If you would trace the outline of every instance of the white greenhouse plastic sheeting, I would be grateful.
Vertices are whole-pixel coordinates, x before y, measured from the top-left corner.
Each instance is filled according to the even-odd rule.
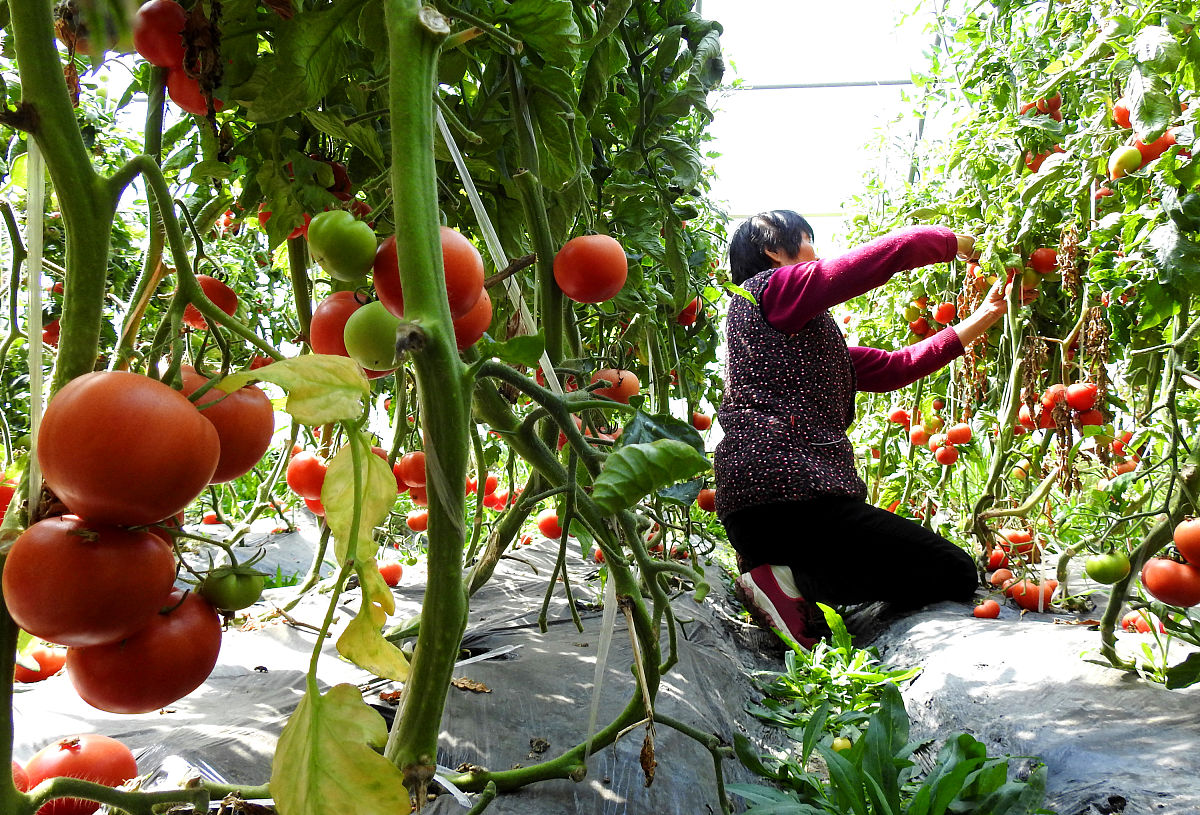
[[[923,672],[904,692],[913,724],[912,738],[940,739],[965,730],[980,739],[992,755],[1041,756],[1049,768],[1049,805],[1062,815],[1121,812],[1175,814],[1200,812],[1196,749],[1200,741],[1200,689],[1172,691],[1084,661],[1081,655],[1098,646],[1098,634],[1080,626],[1052,625],[1053,615],[1006,612],[1000,620],[975,620],[966,605],[945,604],[887,623],[875,642],[892,666],[922,665]],[[500,564],[491,582],[474,597],[464,645],[473,653],[493,656],[461,666],[453,675],[484,684],[490,694],[450,688],[437,763],[450,769],[466,763],[502,770],[559,754],[586,737],[601,614],[584,612],[584,633],[576,631],[558,587],[544,636],[537,629],[537,614],[558,544],[541,539]],[[162,712],[133,716],[101,713],[80,701],[63,675],[35,685],[19,686],[14,702],[17,758],[23,761],[43,745],[61,736],[96,731],[121,739],[142,756],[142,772],[159,768],[176,779],[184,762],[214,778],[249,786],[267,781],[275,740],[300,697],[315,634],[277,621],[256,630],[227,630],[218,666],[201,689]],[[658,710],[730,743],[734,733],[744,733],[764,750],[779,751],[786,738],[745,713],[746,702],[759,697],[748,678],[754,670],[779,670],[783,665],[774,638],[739,622],[726,579],[710,566],[711,597],[698,606],[686,592],[673,601],[680,622],[679,663],[661,683]],[[586,780],[542,782],[498,797],[487,812],[544,815],[690,815],[718,811],[711,756],[695,742],[660,724],[656,729],[657,774],[647,789],[638,760],[645,728],[638,728],[591,758]],[[600,702],[599,728],[608,722],[631,694],[630,639],[619,614]],[[316,533],[310,529],[287,535],[251,536],[245,552],[265,543],[264,571],[291,573],[306,570]],[[346,682],[366,688],[365,701],[380,704],[378,693],[397,688],[338,658],[330,641],[323,653],[318,676],[323,687]],[[421,567],[407,567],[397,595],[396,623],[419,611],[424,579]],[[572,585],[577,601],[594,601],[598,590],[594,565],[584,562],[571,542]],[[309,597],[290,613],[299,621],[320,624],[327,597]],[[431,815],[463,812],[461,801],[444,794],[423,810]],[[735,759],[724,762],[726,783],[756,781]],[[358,592],[347,592],[334,634],[353,616]],[[267,593],[279,602],[290,595],[290,588]]]

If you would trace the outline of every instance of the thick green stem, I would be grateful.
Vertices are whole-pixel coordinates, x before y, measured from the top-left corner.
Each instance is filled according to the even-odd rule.
[[[95,171],[78,126],[55,44],[51,4],[37,0],[18,0],[10,4],[12,28],[24,106],[32,134],[42,148],[50,178],[57,189],[71,193],[58,196],[67,238],[65,291],[57,366],[53,386],[54,390],[76,376],[94,369],[99,348],[100,330],[107,278],[109,237],[117,203]]]
[[[439,48],[450,27],[440,14],[414,0],[385,0],[384,8],[390,55],[389,102],[392,137],[391,173],[398,254],[407,259],[401,274],[407,319],[424,331],[424,345],[412,354],[425,442],[429,509],[429,544],[427,588],[422,609],[422,620],[436,624],[422,625],[398,716],[385,748],[385,755],[404,772],[406,786],[420,798],[432,776],[445,699],[468,611],[462,572],[463,563],[465,498],[463,489],[470,450],[466,435],[470,418],[468,381],[454,340],[440,249],[436,172],[433,149],[434,129],[433,97]]]
[[[526,169],[518,172],[513,176],[532,237],[537,258],[536,267],[542,325],[546,343],[546,351],[553,365],[561,364],[563,357],[563,323],[565,299],[554,278],[553,269],[553,259],[557,251],[550,227],[541,188],[536,176],[532,171]],[[522,150],[522,158],[527,160],[526,151]]]

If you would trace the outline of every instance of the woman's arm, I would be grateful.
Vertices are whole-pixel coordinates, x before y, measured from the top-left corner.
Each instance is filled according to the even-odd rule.
[[[779,331],[790,334],[800,331],[811,318],[833,306],[864,293],[886,282],[896,273],[938,262],[948,262],[958,254],[968,256],[973,252],[974,238],[959,236],[946,227],[919,226],[898,230],[835,258],[810,261],[780,268],[772,277],[762,297],[762,305],[767,321]]]
[[[906,346],[896,351],[888,351],[870,347],[850,346],[849,350],[856,377],[856,386],[859,391],[883,393],[900,389],[925,376],[938,370],[963,353],[964,348],[954,328],[948,327],[915,344]]]
[[[1007,309],[1003,282],[997,281],[989,291],[983,302],[972,314],[954,326],[948,326],[925,340],[892,352],[867,347],[853,346],[848,349],[855,369],[858,390],[870,392],[886,392],[899,389],[943,367],[963,352],[965,348],[980,337],[1006,313]]]

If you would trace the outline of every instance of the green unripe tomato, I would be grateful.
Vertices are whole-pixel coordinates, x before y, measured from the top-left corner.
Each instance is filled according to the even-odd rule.
[[[249,607],[260,599],[265,583],[265,576],[259,573],[225,569],[216,569],[207,575],[200,584],[198,590],[201,596],[218,609],[228,611],[236,611]]]
[[[1125,577],[1130,571],[1131,567],[1127,555],[1121,552],[1113,552],[1091,556],[1085,561],[1085,571],[1089,578],[1099,583],[1106,584],[1113,584]]]
[[[1110,179],[1120,178],[1140,168],[1143,158],[1137,147],[1130,145],[1119,147],[1111,154],[1108,163],[1108,171]]]
[[[373,301],[356,310],[345,323],[344,334],[346,349],[350,357],[368,370],[389,370],[397,367],[400,361],[396,346],[397,330],[401,321],[396,317],[379,301]]]
[[[905,308],[903,313],[904,319],[908,322],[913,322],[921,316],[921,311],[916,305],[910,305]]]
[[[372,268],[377,248],[376,236],[370,226],[364,222],[356,220],[352,214],[342,209],[319,213],[311,219],[307,235],[310,252],[321,268],[337,280],[354,281],[365,276]]]

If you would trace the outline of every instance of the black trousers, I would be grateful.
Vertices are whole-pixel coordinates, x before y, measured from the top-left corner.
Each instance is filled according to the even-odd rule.
[[[968,601],[979,583],[974,559],[952,542],[911,521],[854,497],[824,496],[816,499],[760,505],[733,512],[723,523],[744,570],[766,563],[790,567],[803,598],[836,606],[883,601],[902,611],[944,600]]]

